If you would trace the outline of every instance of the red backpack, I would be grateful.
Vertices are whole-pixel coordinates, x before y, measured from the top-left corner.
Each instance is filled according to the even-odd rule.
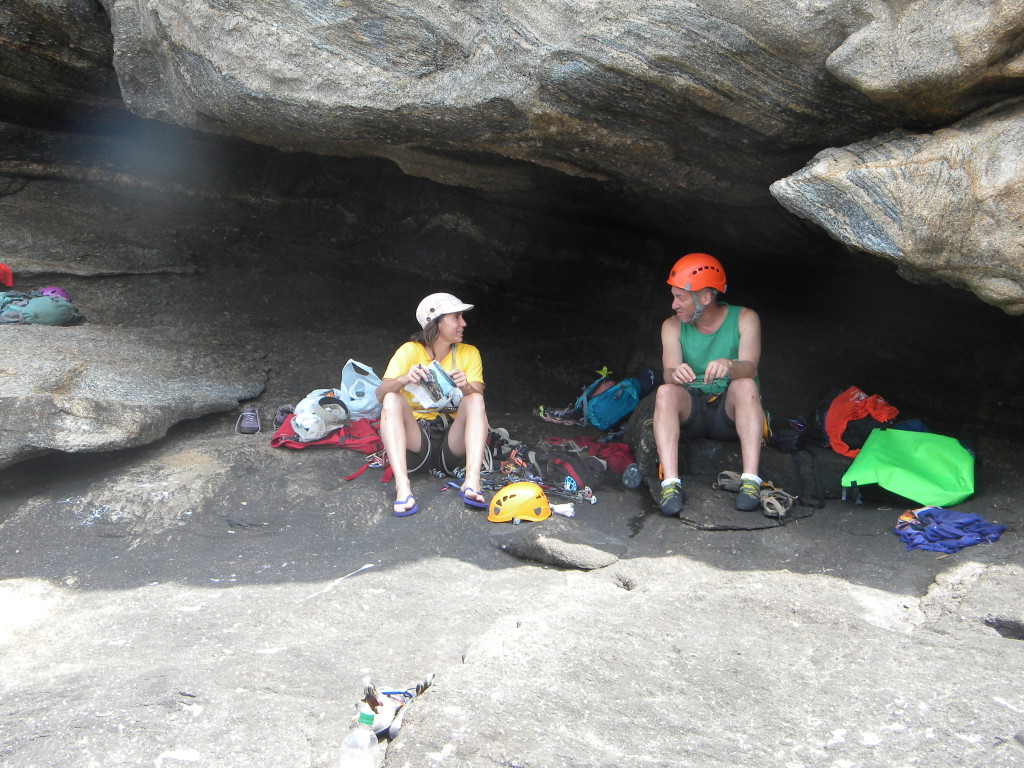
[[[577,436],[568,440],[556,437],[548,437],[544,441],[551,445],[559,445],[570,442],[586,450],[589,454],[605,461],[609,471],[616,475],[621,475],[629,464],[634,462],[633,454],[629,445],[624,443],[604,442],[585,436]]]
[[[368,467],[377,466],[385,469],[381,482],[388,482],[393,474],[384,454],[383,443],[378,431],[379,422],[374,422],[364,418],[353,419],[340,428],[335,430],[320,440],[307,442],[299,441],[290,425],[293,417],[290,413],[275,432],[270,442],[272,447],[284,447],[300,449],[310,446],[333,446],[358,452],[367,455],[367,461],[354,473],[343,479],[350,480],[361,475]]]

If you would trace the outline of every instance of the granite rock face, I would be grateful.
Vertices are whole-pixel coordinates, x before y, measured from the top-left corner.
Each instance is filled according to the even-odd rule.
[[[0,120],[45,121],[71,121],[81,126],[93,120],[108,121],[124,111],[116,75],[111,65],[113,42],[109,20],[103,6],[90,0],[13,0],[0,6]]]
[[[834,238],[854,248],[891,260],[905,278],[920,282],[943,282],[972,291],[982,300],[1015,315],[1024,314],[1024,158],[1024,100],[1014,100],[983,111],[932,134],[895,132],[818,154],[804,169],[772,185],[771,191],[785,207],[825,228]]]
[[[814,9],[715,2],[647,6],[567,3],[513,4],[484,12],[477,7],[411,3],[234,3],[113,0],[108,4],[114,36],[114,62],[128,109],[140,115],[292,150],[389,157],[410,174],[483,189],[532,187],[541,169],[604,182],[667,200],[702,198],[736,205],[764,199],[767,182],[806,157],[808,145],[845,142],[891,125],[893,113],[832,79],[823,63],[863,15],[837,3]]]
[[[867,0],[823,0],[813,3],[662,2],[657,4],[513,3],[490,9],[411,2],[186,2],[182,0],[64,0],[58,3],[20,0],[4,4],[0,88],[15,110],[85,116],[117,107],[119,90],[128,111],[141,116],[282,148],[348,156],[390,157],[408,173],[463,186],[499,190],[534,187],[552,173],[592,179],[660,201],[703,199],[735,205],[766,201],[766,187],[823,147],[861,140],[910,120],[935,124],[953,119],[1019,90],[1024,72],[1019,40],[1024,30],[1024,11],[1017,2],[915,0],[896,7]]]
[[[34,456],[60,450],[69,453],[119,449],[144,445],[162,437],[174,423],[235,407],[239,400],[257,396],[264,389],[265,369],[242,358],[238,350],[218,344],[216,340],[182,339],[180,333],[136,332],[92,326],[68,327],[20,326],[3,328],[4,353],[0,376],[0,469]]]
[[[1024,27],[1024,6],[1015,0],[918,0],[904,3],[864,3],[871,20],[848,36],[825,62],[830,73],[879,104],[887,104],[914,121],[943,122],[990,103],[1000,95],[1019,91],[1024,80],[1024,49],[1020,43]]]
[[[492,9],[413,2],[257,3],[109,0],[115,64],[127,107],[136,114],[291,149],[390,157],[411,174],[478,187],[530,184],[529,168],[540,167],[617,184],[660,199],[702,198],[741,205],[762,197],[773,170],[797,163],[809,146],[846,143],[894,125],[905,117],[924,119],[962,114],[997,93],[1019,88],[1021,63],[1015,40],[1024,29],[1024,11],[1016,4],[910,2],[897,17],[884,6],[870,2],[738,3],[727,0],[654,4],[511,3]]]
[[[695,239],[764,260],[799,251],[802,223],[777,204],[815,223],[845,245],[894,260],[907,279],[963,286],[1011,315],[1024,313],[1020,226],[1020,102],[1007,98],[1021,89],[1024,9],[1011,2],[906,2],[898,9],[869,1],[739,3],[722,0],[617,5],[557,2],[490,7],[417,3],[136,0],[11,0],[0,11],[0,252],[22,278],[69,285],[85,298],[90,328],[70,331],[87,342],[66,352],[71,366],[90,365],[92,333],[106,334],[103,347],[149,348],[123,327],[158,338],[156,369],[192,354],[193,339],[216,331],[246,346],[239,318],[302,334],[308,321],[270,290],[247,294],[252,274],[310,291],[309,306],[333,301],[324,273],[343,283],[358,266],[366,271],[462,280],[496,296],[527,286],[533,306],[557,304],[568,315],[584,301],[566,295],[567,276],[600,265],[610,307],[628,302],[629,270],[664,269],[665,249],[644,239],[652,231],[690,248]],[[41,450],[102,450],[160,436],[174,420],[230,408],[260,390],[260,372],[244,355],[223,357],[225,379],[200,377],[201,403],[183,404],[142,374],[137,378],[141,400],[161,405],[145,419],[123,425],[116,440],[93,439],[81,430],[9,446],[6,461]],[[181,300],[209,286],[209,273],[231,271],[220,295],[197,298],[203,312],[181,312]],[[140,360],[100,356],[115,376]],[[371,293],[349,303],[376,312]],[[559,350],[538,348],[536,357],[558,359]],[[637,347],[627,330],[613,343]],[[308,388],[334,383],[318,372]]]

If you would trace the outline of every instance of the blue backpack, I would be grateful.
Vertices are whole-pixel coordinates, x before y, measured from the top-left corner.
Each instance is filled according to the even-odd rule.
[[[585,389],[576,402],[575,409],[582,413],[582,423],[591,425],[602,431],[610,429],[629,416],[639,403],[640,395],[640,382],[635,378],[628,378],[616,383],[606,376],[602,376]]]

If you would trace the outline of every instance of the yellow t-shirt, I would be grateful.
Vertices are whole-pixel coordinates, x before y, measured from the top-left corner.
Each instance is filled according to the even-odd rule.
[[[482,363],[479,351],[475,346],[459,342],[440,363],[442,368],[447,371],[458,369],[465,371],[468,382],[483,384]],[[402,376],[417,364],[427,366],[433,361],[426,348],[418,342],[408,341],[396,350],[383,375],[382,379],[393,379]],[[439,412],[418,410],[419,403],[414,400],[412,394],[403,389],[401,393],[409,403],[414,415],[418,419],[435,419]]]

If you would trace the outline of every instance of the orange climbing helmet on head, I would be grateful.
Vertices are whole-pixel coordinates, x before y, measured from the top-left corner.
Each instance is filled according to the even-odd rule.
[[[672,268],[666,282],[670,285],[688,291],[699,291],[705,288],[712,288],[724,294],[727,288],[725,271],[721,263],[713,256],[703,253],[690,253],[680,258]]]

